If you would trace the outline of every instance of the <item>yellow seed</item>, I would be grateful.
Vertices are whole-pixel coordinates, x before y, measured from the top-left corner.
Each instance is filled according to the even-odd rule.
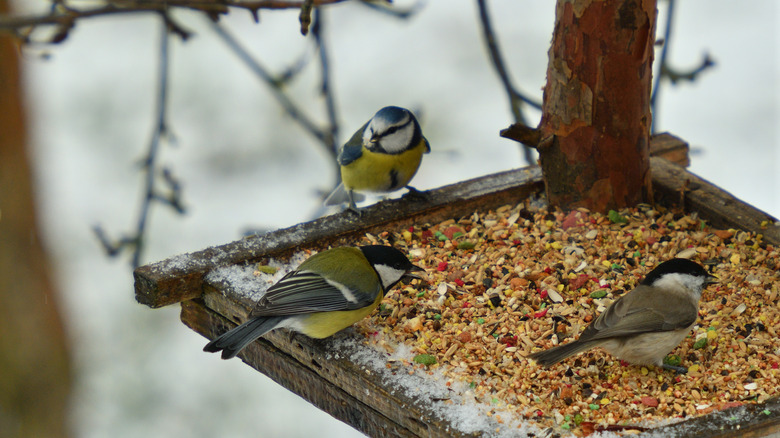
[[[649,372],[649,371],[646,367],[642,367],[641,370],[640,370],[643,375],[647,375]]]
[[[707,336],[708,340],[713,340],[717,339],[718,336],[717,331],[713,330],[707,332]]]
[[[611,263],[609,261],[605,260],[604,260],[600,263],[606,267],[611,267]]]
[[[736,253],[732,255],[730,259],[730,262],[734,264],[739,264],[740,262],[740,255]]]
[[[601,399],[600,403],[603,405],[609,404],[610,402],[609,398],[608,398],[604,397],[606,398]]]
[[[412,233],[407,230],[405,231],[403,231],[402,235],[403,237],[407,242],[411,240],[412,238]]]
[[[562,248],[562,244],[561,246],[560,242],[555,241],[557,242],[553,242],[550,246],[554,249],[559,250]]]

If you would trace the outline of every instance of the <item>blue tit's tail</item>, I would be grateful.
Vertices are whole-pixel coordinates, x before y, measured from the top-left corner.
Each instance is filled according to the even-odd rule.
[[[238,326],[216,338],[207,344],[203,350],[207,352],[215,352],[222,351],[221,355],[222,359],[229,359],[234,357],[244,348],[250,343],[271,330],[277,327],[286,317],[256,317]]]
[[[582,342],[578,340],[529,355],[528,358],[533,360],[544,367],[548,367],[557,363],[569,357],[589,349],[597,346],[600,342]]]
[[[350,194],[345,188],[343,183],[340,183],[329,195],[325,200],[324,203],[325,206],[332,206],[347,203],[353,204],[358,202],[362,202],[366,198],[361,194],[352,192],[350,199]]]

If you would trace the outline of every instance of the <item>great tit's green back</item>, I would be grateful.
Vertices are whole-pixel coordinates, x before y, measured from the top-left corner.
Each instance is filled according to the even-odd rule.
[[[297,270],[292,272],[270,288],[253,309],[251,316],[296,315],[317,312],[335,311],[356,309],[370,305],[382,291],[382,286],[376,272],[360,250],[353,247],[337,247],[315,254],[301,264]]]

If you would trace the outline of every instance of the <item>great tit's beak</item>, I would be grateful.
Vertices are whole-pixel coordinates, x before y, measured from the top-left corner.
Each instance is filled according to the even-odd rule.
[[[414,272],[425,272],[425,269],[415,265],[412,265],[412,268],[410,268],[409,272],[408,272],[402,276],[405,278],[423,280],[425,279],[421,276],[413,273]]]

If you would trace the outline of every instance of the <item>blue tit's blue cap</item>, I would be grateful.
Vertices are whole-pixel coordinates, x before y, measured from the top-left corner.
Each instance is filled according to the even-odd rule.
[[[384,119],[388,125],[392,125],[397,124],[401,122],[412,114],[407,109],[395,106],[388,106],[381,109],[375,114],[374,119]]]

